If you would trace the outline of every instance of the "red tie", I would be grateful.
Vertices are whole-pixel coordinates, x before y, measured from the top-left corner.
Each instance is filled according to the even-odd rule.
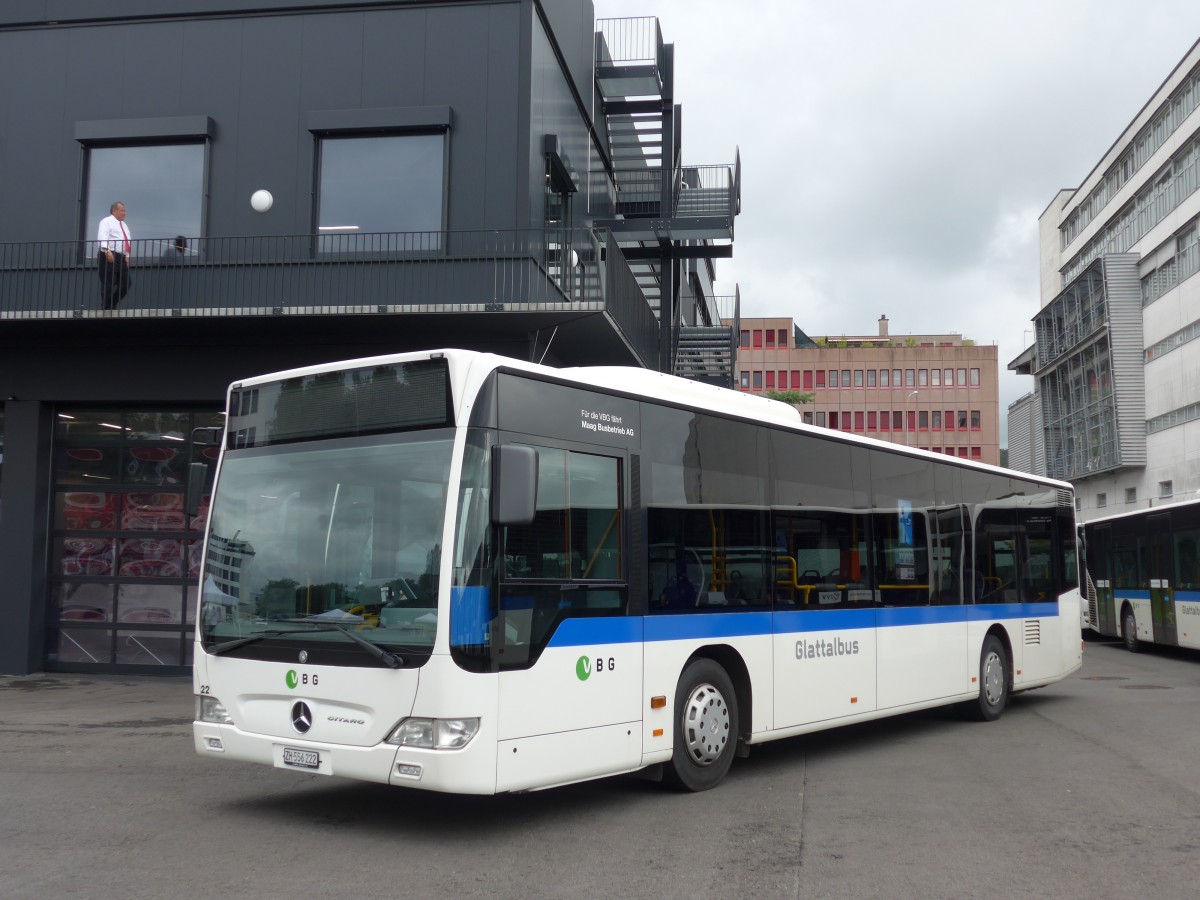
[[[126,229],[122,222],[118,222],[124,235],[124,252],[126,256],[130,256],[130,242],[127,230]]]

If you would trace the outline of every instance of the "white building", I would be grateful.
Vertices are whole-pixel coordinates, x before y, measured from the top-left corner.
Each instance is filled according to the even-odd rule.
[[[1200,340],[1200,248],[1197,225],[1200,210],[1200,42],[1196,43],[1077,188],[1060,190],[1040,217],[1041,308],[1035,319],[1036,343],[1009,364],[1010,369],[1036,376],[1034,393],[1010,405],[1010,461],[1029,460],[1023,469],[1073,481],[1081,519],[1182,499],[1200,492]]]

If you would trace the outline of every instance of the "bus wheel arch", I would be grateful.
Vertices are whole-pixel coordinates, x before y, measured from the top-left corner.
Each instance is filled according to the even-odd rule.
[[[1120,622],[1121,622],[1121,638],[1126,649],[1133,653],[1141,651],[1141,643],[1137,633],[1136,615],[1130,603],[1125,602],[1122,607]]]
[[[982,641],[978,673],[979,697],[967,704],[967,710],[973,718],[982,721],[995,721],[1003,713],[1013,692],[1013,654],[1006,630],[997,626],[989,630]]]
[[[749,675],[741,656],[728,647],[707,647],[697,651],[684,666],[677,685],[673,715],[673,757],[664,769],[664,781],[678,789],[695,792],[714,788],[725,776],[748,728],[750,698]]]

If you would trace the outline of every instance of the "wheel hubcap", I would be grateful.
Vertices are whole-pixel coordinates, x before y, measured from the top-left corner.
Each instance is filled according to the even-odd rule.
[[[1003,695],[1004,687],[1004,668],[1003,663],[998,654],[993,651],[989,653],[985,660],[983,673],[984,691],[987,702],[991,705],[995,705],[999,703]]]
[[[701,684],[694,689],[683,707],[682,724],[687,751],[694,764],[707,767],[719,759],[727,746],[730,732],[729,711],[726,702],[720,692],[710,684]]]

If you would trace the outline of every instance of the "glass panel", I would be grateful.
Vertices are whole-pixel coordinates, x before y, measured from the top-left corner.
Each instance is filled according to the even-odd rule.
[[[127,415],[125,423],[127,436],[135,440],[155,441],[172,440],[183,442],[189,437],[190,421],[190,414],[178,412],[134,412]]]
[[[541,579],[564,580],[571,576],[567,545],[568,521],[567,478],[566,473],[567,451],[538,447],[538,468],[537,515],[531,524],[506,528],[504,543],[505,562],[504,571],[505,577],[515,579]]]
[[[149,624],[163,625],[168,624],[178,624],[182,618],[182,609],[183,591],[181,586],[175,585],[171,586],[148,584],[123,584],[118,586],[117,609],[117,620],[124,623]]]
[[[121,495],[113,492],[72,491],[56,493],[55,498],[54,528],[66,530],[114,530],[117,526],[119,504]]]
[[[61,628],[51,636],[50,660],[68,663],[111,663],[113,658],[112,642],[113,632],[107,629]]]
[[[88,155],[88,185],[83,238],[89,241],[95,239],[100,221],[108,215],[112,204],[118,200],[124,202],[128,211],[126,225],[133,240],[132,255],[156,258],[172,247],[177,236],[198,237],[202,235],[202,216],[205,148],[204,143],[101,148],[92,148]]]
[[[616,459],[572,452],[569,457],[570,469],[570,514],[572,569],[575,578],[616,580],[621,577],[620,540],[621,530],[618,482],[618,463]]]
[[[132,492],[125,495],[121,519],[121,529],[131,531],[182,531],[185,526],[183,494],[159,492],[153,493]]]
[[[121,664],[159,666],[178,666],[182,664],[182,643],[180,631],[127,631],[119,630],[116,634],[116,649],[115,662]]]
[[[54,592],[55,606],[54,613],[56,618],[67,621],[113,621],[113,589],[111,584],[87,583],[60,584]]]
[[[64,484],[92,485],[99,487],[116,484],[119,480],[120,470],[120,451],[114,447],[68,447],[57,451],[57,481]]]
[[[68,537],[56,539],[53,543],[52,572],[66,576],[100,576],[113,574],[114,558],[114,540],[104,538]]]
[[[356,249],[352,235],[385,232],[435,232],[442,228],[444,136],[437,134],[323,139],[320,144],[319,228],[322,233],[321,250]]]
[[[176,539],[164,539],[148,538],[125,538],[120,541],[120,554],[118,574],[124,577],[157,578],[182,578],[184,573],[183,560],[183,541]]]
[[[177,446],[169,446],[153,445],[129,447],[123,453],[123,480],[130,484],[171,485],[181,485],[186,483],[187,449],[184,444]]]

